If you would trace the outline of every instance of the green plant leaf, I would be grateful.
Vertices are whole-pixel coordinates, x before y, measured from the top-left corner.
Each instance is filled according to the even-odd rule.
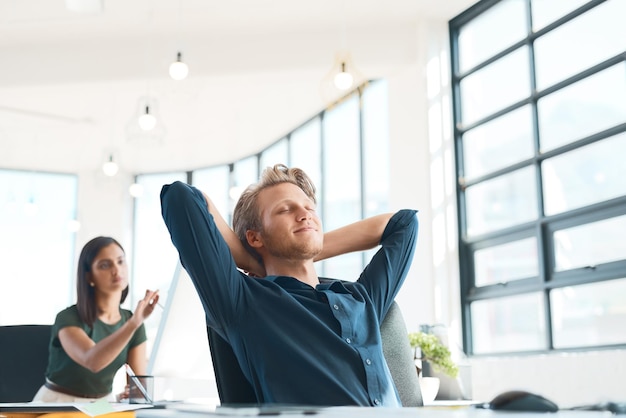
[[[448,348],[442,344],[438,337],[432,334],[428,334],[423,332],[408,333],[408,335],[411,347],[420,349],[422,355],[418,359],[423,361],[427,361],[432,365],[435,370],[448,375],[454,378],[458,377],[458,367],[451,358],[451,354]]]

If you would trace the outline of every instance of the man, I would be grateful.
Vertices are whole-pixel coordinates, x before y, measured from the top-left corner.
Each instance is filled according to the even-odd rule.
[[[179,182],[164,186],[161,193],[162,214],[182,263],[192,279],[205,309],[208,324],[230,343],[244,374],[251,384],[260,403],[322,405],[401,406],[383,355],[379,326],[407,274],[413,255],[417,234],[416,211],[406,210],[372,217],[324,234],[320,220],[315,211],[315,188],[303,170],[279,165],[264,170],[259,182],[245,190],[234,209],[233,230],[229,228],[209,198],[197,189]],[[348,252],[371,249],[382,245],[355,283],[319,278],[313,262]]]

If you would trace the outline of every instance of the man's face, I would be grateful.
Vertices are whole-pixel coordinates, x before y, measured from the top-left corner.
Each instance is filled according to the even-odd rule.
[[[303,260],[312,259],[322,250],[323,242],[323,233],[321,221],[316,213],[315,203],[296,185],[289,183],[283,183],[265,189],[259,193],[257,204],[260,210],[262,229],[259,236],[263,247],[271,256],[296,260]]]

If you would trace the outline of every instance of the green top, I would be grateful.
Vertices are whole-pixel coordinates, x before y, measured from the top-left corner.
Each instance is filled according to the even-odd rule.
[[[120,308],[121,320],[113,325],[105,324],[97,318],[92,328],[88,326],[80,319],[76,305],[73,305],[58,313],[51,332],[51,338],[49,348],[49,357],[46,377],[56,384],[75,392],[87,395],[98,395],[111,393],[113,380],[116,373],[127,361],[129,350],[147,340],[145,329],[143,324],[135,331],[129,343],[114,360],[112,363],[97,373],[92,372],[72,360],[67,354],[61,345],[58,334],[61,329],[68,326],[76,326],[84,330],[91,339],[96,343],[113,333],[132,317],[132,311]]]

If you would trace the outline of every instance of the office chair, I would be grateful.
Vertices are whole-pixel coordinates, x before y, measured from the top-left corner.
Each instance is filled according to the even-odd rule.
[[[423,401],[417,371],[415,366],[413,350],[410,345],[407,328],[399,306],[394,301],[381,324],[381,333],[383,349],[383,353],[400,397],[403,406],[410,407],[423,406]]]
[[[52,325],[16,325],[14,326],[0,326],[0,403],[25,402],[31,401],[39,389],[44,384],[48,358],[48,349]]]
[[[231,404],[259,404],[252,386],[242,372],[235,355],[229,343],[224,339],[212,328],[207,325],[207,330],[210,348],[211,357],[216,380],[219,398],[222,405]]]
[[[423,406],[420,388],[406,327],[398,305],[394,302],[380,327],[383,344],[383,352],[397,389],[403,406]],[[207,331],[213,365],[221,405],[234,404],[259,404],[251,385],[244,375],[240,368],[231,346],[211,327],[207,326]]]

